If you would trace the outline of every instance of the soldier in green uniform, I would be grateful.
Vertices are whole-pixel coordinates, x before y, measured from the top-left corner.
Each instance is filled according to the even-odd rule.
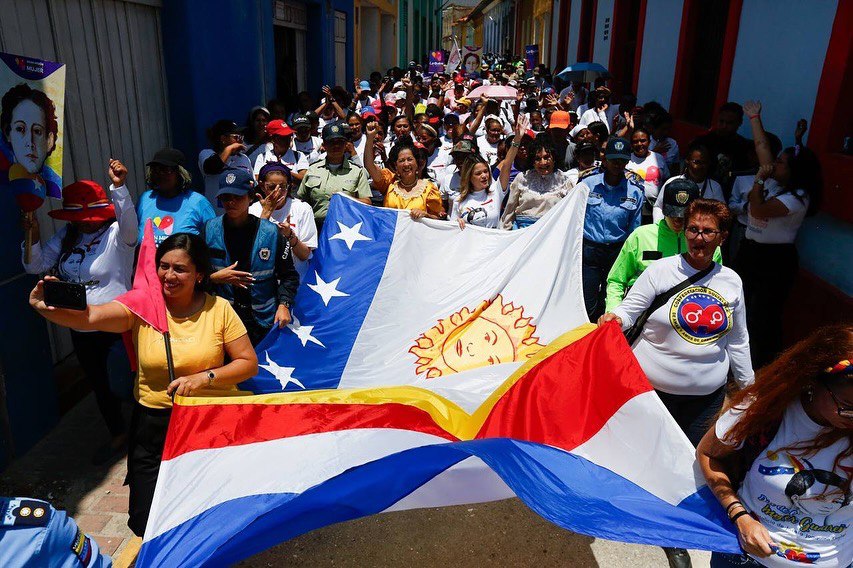
[[[297,197],[308,203],[312,208],[319,232],[327,214],[331,195],[342,192],[365,203],[370,204],[371,191],[366,170],[353,163],[345,154],[349,142],[346,133],[346,125],[336,122],[325,126],[322,131],[323,145],[326,156],[310,165],[306,172],[297,192]]]

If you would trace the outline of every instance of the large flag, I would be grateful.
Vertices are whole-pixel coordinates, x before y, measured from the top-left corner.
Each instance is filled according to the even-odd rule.
[[[453,40],[453,46],[450,51],[446,68],[446,72],[451,73],[455,72],[459,68],[461,64],[461,53],[457,42],[455,38]]]
[[[429,220],[413,221],[407,211],[371,207],[340,195],[334,195],[321,237],[294,302],[294,322],[282,330],[275,329],[258,347],[259,375],[241,384],[243,391],[258,393],[320,389],[411,385],[437,392],[472,411],[530,357],[560,335],[588,321],[583,304],[580,260],[586,194],[573,191],[536,224],[519,231],[498,231],[469,225],[461,231],[456,223]]]
[[[176,399],[151,512],[137,566],[190,566],[231,564],[285,540],[323,526],[380,512],[495,500],[516,495],[545,519],[580,534],[628,542],[736,552],[740,549],[731,525],[697,469],[692,447],[652,389],[615,323],[594,330],[587,324],[538,351],[471,412],[438,394],[414,386],[333,390],[238,397]]]

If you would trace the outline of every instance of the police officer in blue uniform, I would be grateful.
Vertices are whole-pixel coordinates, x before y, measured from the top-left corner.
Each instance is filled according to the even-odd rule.
[[[607,142],[604,159],[601,166],[587,171],[578,182],[589,190],[584,227],[582,270],[583,291],[586,310],[591,321],[595,322],[604,313],[607,276],[624,242],[630,233],[640,225],[645,193],[642,180],[632,172],[625,170],[631,153],[629,142],[623,138],[612,138]]]
[[[34,499],[0,497],[0,565],[4,568],[30,567],[71,568],[106,568],[112,566],[111,560],[108,556],[101,554],[97,542],[83,533],[65,512],[56,510],[47,502]]]
[[[248,213],[255,181],[252,175],[242,170],[225,170],[220,176],[220,187],[217,196],[225,211],[223,215],[208,221],[205,228],[205,240],[209,248],[214,272],[210,278],[215,287],[215,294],[229,300],[246,327],[252,344],[257,346],[275,324],[281,327],[291,322],[290,310],[299,282],[299,276],[294,267],[290,245],[274,223]]]

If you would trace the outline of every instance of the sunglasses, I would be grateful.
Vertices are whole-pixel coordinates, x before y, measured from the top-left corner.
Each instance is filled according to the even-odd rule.
[[[821,381],[820,383],[829,393],[836,405],[837,409],[837,413],[840,417],[848,420],[853,419],[853,406],[846,406],[841,402],[833,391],[825,382]]]

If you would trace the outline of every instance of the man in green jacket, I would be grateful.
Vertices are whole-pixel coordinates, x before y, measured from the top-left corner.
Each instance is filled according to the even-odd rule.
[[[641,226],[632,232],[627,238],[608,275],[607,281],[605,310],[609,312],[621,303],[628,290],[647,267],[655,260],[687,252],[687,242],[684,233],[684,214],[689,203],[700,196],[700,189],[694,182],[687,179],[675,179],[664,187],[663,206],[664,219],[655,224]],[[714,255],[714,262],[722,263],[721,250],[717,248]]]

